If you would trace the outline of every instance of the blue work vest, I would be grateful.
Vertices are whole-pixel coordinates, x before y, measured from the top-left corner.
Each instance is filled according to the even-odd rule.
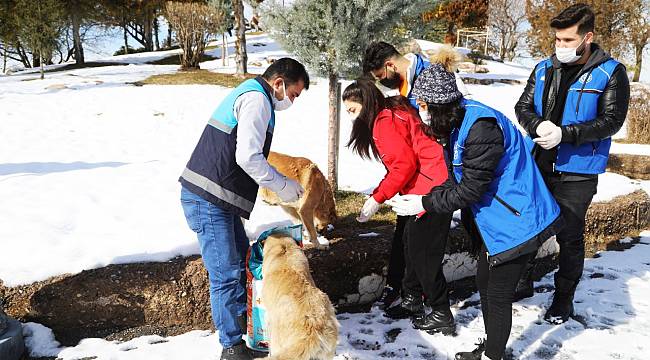
[[[561,125],[578,124],[594,120],[598,115],[598,101],[609,81],[615,69],[620,64],[615,60],[609,59],[583,74],[572,84],[568,90]],[[604,173],[607,165],[611,143],[611,137],[599,141],[591,142],[576,146],[570,143],[562,143],[558,145],[555,167],[556,171],[585,174],[597,174]],[[543,98],[547,71],[554,66],[550,58],[539,63],[535,69],[534,109],[538,116],[543,117]]]
[[[501,113],[479,102],[465,99],[463,102],[466,112],[460,128],[454,129],[449,137],[453,152],[453,171],[456,181],[461,183],[463,174],[463,155],[466,139],[473,124],[480,118],[495,118],[502,131],[505,151],[494,173],[494,178],[486,192],[481,196],[480,200],[470,206],[478,228],[490,256],[492,256],[519,246],[539,234],[555,221],[560,214],[560,209],[546,185],[531,155],[532,141],[527,141],[507,117]]]
[[[259,77],[244,82],[234,89],[219,105],[210,118],[188,163],[179,180],[184,187],[208,201],[248,219],[253,208],[256,198],[259,186],[236,162],[235,158],[238,120],[235,116],[234,107],[237,98],[247,92],[255,91],[263,93],[273,109],[270,87],[264,88],[265,80]],[[263,156],[268,157],[272,140],[275,121],[275,114],[272,109],[269,120],[263,149]]]

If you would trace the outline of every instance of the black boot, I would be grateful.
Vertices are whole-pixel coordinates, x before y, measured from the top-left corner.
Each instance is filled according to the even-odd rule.
[[[556,287],[552,303],[545,314],[544,319],[548,322],[554,324],[561,324],[567,321],[574,314],[573,299],[575,290],[577,283],[566,279],[560,278],[556,276],[555,279],[555,283]]]
[[[486,348],[485,341],[484,339],[480,338],[478,343],[476,343],[477,346],[478,347],[470,352],[460,352],[456,353],[454,359],[457,360],[480,360]]]
[[[403,291],[402,299],[401,303],[394,306],[390,307],[385,310],[385,316],[395,319],[404,319],[412,317],[423,316],[424,314],[424,306],[423,301],[421,296],[418,296],[404,292]]]
[[[534,296],[534,289],[532,275],[534,268],[533,259],[527,263],[526,268],[523,273],[517,284],[514,297],[514,302],[527,298]]]
[[[253,360],[253,358],[247,349],[246,345],[243,341],[229,348],[223,348],[221,355],[220,360]]]
[[[425,316],[419,317],[415,317],[412,321],[413,327],[420,330],[423,330],[430,334],[439,333],[446,335],[455,335],[455,324],[453,316],[448,307],[443,307],[438,309],[433,309],[430,313]]]
[[[387,284],[384,289],[380,298],[378,301],[379,305],[379,309],[384,310],[391,307],[396,301],[400,296],[400,290],[394,288]]]

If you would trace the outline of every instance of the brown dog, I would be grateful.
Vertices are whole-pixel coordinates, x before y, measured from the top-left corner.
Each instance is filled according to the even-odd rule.
[[[270,356],[263,359],[284,360],[330,360],[334,358],[338,337],[339,325],[335,315],[335,310],[326,294],[316,287],[310,273],[308,261],[302,250],[290,236],[272,235],[265,240],[263,253],[264,259],[262,267],[263,280],[262,301],[265,307],[270,343]]]
[[[293,218],[294,222],[303,224],[307,231],[309,241],[318,248],[326,248],[327,246],[319,244],[317,230],[321,231],[329,224],[333,224],[337,218],[334,197],[328,181],[315,164],[308,159],[301,157],[293,157],[280,153],[270,152],[268,162],[283,175],[298,182],[305,190],[303,196],[297,201],[290,203],[285,203],[273,192],[267,188],[261,188],[260,191],[263,201],[271,205],[278,205]]]

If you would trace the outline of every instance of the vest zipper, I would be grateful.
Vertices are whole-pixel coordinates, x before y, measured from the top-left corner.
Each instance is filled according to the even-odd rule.
[[[594,69],[593,67],[587,74],[587,77],[585,78],[585,82],[583,82],[578,98],[576,106],[576,111],[575,109],[576,116],[578,115],[581,97],[582,97],[583,91],[586,85],[586,82],[588,82],[589,77]]]
[[[504,206],[511,212],[515,215],[517,216],[521,216],[521,213],[514,208],[497,195],[495,193],[494,198]]]

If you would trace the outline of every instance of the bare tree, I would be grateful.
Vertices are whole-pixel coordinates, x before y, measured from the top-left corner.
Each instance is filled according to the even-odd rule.
[[[632,81],[639,81],[642,65],[644,50],[650,39],[650,5],[647,0],[631,0],[623,11],[625,12],[626,21],[629,43],[633,47],[635,58],[635,62],[634,75]]]
[[[507,60],[512,61],[516,55],[516,50],[519,45],[521,40],[525,37],[525,31],[523,28],[527,21],[524,2],[517,0],[490,0],[488,12],[488,25],[493,36],[492,41],[493,46],[498,50],[498,55],[501,60]]]
[[[193,2],[174,2],[168,1],[165,6],[167,19],[174,28],[178,42],[182,50],[181,57],[181,70],[189,70],[198,69],[208,39],[208,35],[219,32],[225,19],[225,12],[223,6],[216,6]],[[211,1],[211,4],[217,3],[222,4],[224,2]]]

